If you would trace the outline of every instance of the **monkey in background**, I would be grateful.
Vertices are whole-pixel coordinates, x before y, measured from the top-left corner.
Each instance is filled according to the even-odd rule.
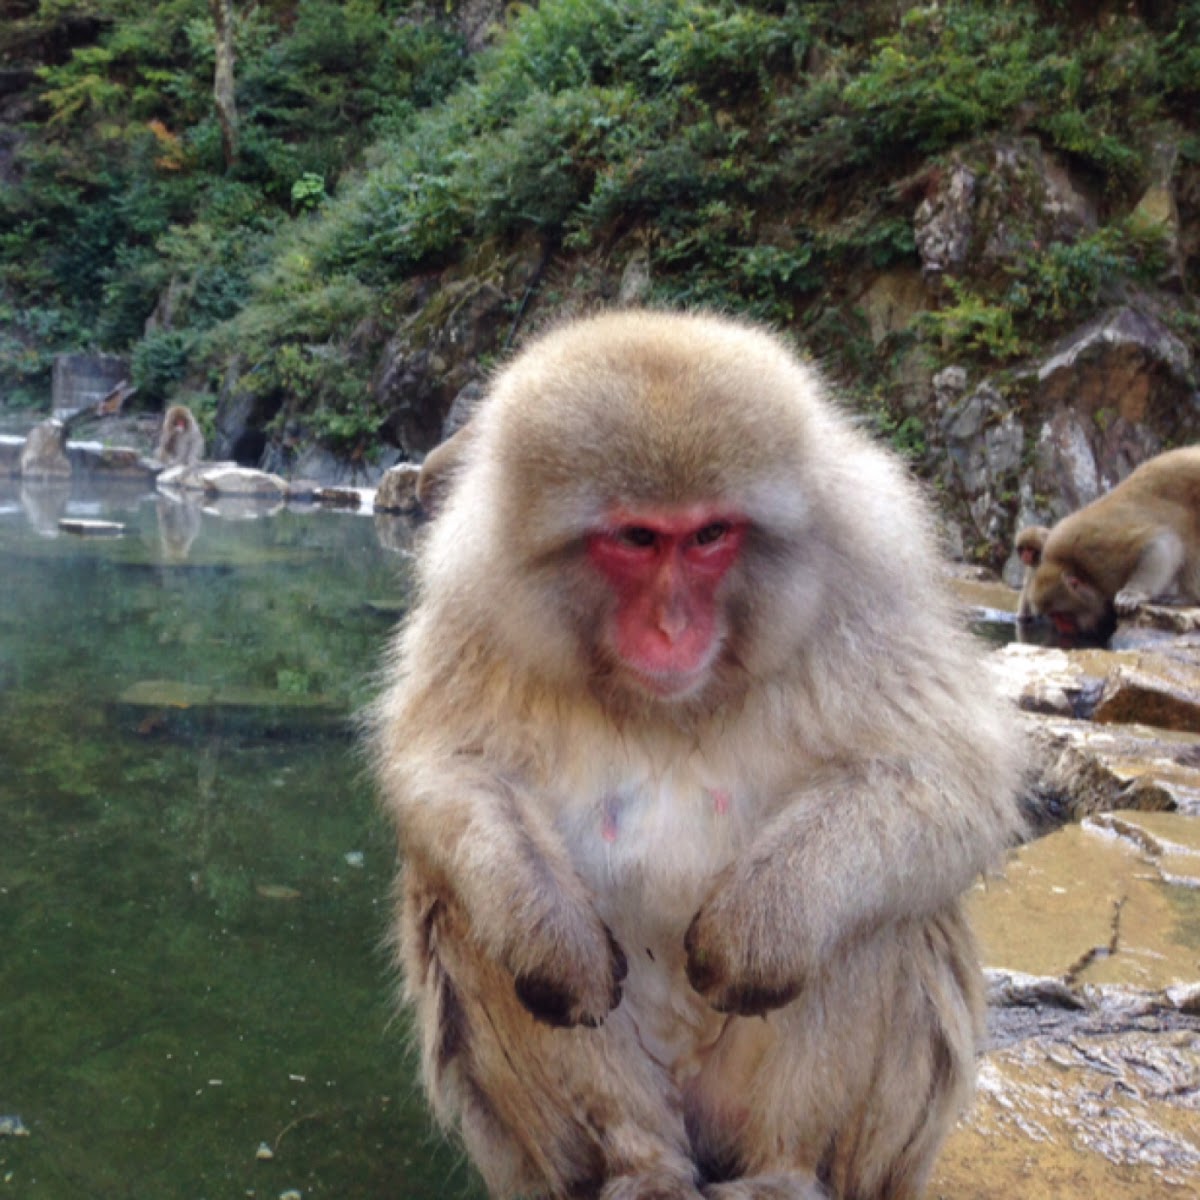
[[[165,467],[194,465],[203,459],[205,449],[204,436],[195,417],[187,407],[181,404],[169,406],[164,415],[160,437],[155,454],[155,459]]]
[[[620,312],[572,323],[535,341],[494,380],[419,557],[418,600],[393,648],[390,685],[373,710],[373,745],[383,801],[396,826],[404,865],[396,890],[394,941],[421,1040],[423,1081],[437,1118],[458,1131],[492,1195],[617,1200],[916,1200],[941,1142],[971,1093],[982,1026],[982,980],[960,897],[1017,837],[1015,734],[939,581],[930,518],[902,469],[826,401],[819,378],[765,331],[714,316]]]
[[[1169,451],[1145,462],[1108,493],[1057,523],[1046,537],[1040,561],[1026,587],[1032,613],[1047,616],[1061,634],[1100,635],[1110,632],[1116,617],[1128,615],[1153,598],[1173,591],[1185,600],[1200,602],[1200,446]]]
[[[1026,623],[1035,619],[1030,598],[1030,584],[1037,567],[1040,563],[1043,549],[1049,528],[1039,525],[1023,527],[1017,534],[1014,548],[1024,568],[1022,587],[1018,603],[1017,616],[1018,622]]]

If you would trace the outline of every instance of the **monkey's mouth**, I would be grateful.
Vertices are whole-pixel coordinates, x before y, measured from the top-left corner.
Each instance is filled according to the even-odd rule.
[[[711,671],[707,662],[689,671],[649,671],[626,664],[625,672],[640,690],[662,700],[682,700],[700,691]]]
[[[1072,614],[1064,612],[1052,612],[1047,615],[1058,633],[1064,635],[1077,635],[1080,631],[1079,623],[1076,617]]]

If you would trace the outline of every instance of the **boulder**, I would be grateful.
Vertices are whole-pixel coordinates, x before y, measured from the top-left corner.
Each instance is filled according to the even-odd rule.
[[[36,425],[26,437],[19,461],[19,470],[23,479],[68,479],[71,474],[71,465],[65,450],[65,427],[60,420],[52,418]]]
[[[375,499],[375,509],[379,512],[410,514],[417,512],[420,507],[416,490],[421,468],[414,463],[401,463],[387,471],[380,480]]]
[[[201,478],[205,495],[216,497],[248,497],[274,499],[285,499],[288,491],[287,482],[279,476],[253,469],[235,466],[215,465],[202,471]]]
[[[123,358],[111,355],[78,353],[55,355],[52,369],[52,412],[55,417],[64,418],[98,403],[131,377],[129,363]]]

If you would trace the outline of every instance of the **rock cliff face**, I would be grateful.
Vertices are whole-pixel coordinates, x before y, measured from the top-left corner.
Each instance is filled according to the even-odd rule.
[[[923,450],[913,465],[936,485],[953,554],[1000,569],[1011,584],[1020,580],[1020,565],[1010,552],[1015,531],[1025,524],[1049,524],[1110,488],[1149,456],[1200,437],[1200,392],[1189,330],[1195,322],[1185,288],[1197,243],[1194,167],[1182,168],[1168,138],[1154,183],[1119,212],[1072,165],[1049,153],[1032,136],[1006,135],[965,146],[919,188],[908,213],[917,263],[860,272],[843,285],[865,325],[876,357],[892,364],[882,385],[896,418],[920,430]],[[487,375],[483,365],[535,329],[581,307],[641,301],[654,291],[647,255],[632,240],[583,265],[559,254],[549,266],[552,279],[573,273],[574,292],[543,287],[545,260],[535,268],[529,247],[506,270],[489,269],[486,279],[448,270],[440,286],[425,290],[384,348],[375,373],[375,400],[388,415],[384,426],[404,457],[416,460],[460,424]],[[933,317],[948,329],[947,312],[959,298],[1007,279],[1019,259],[1051,247],[1089,248],[1105,205],[1107,224],[1125,218],[1158,248],[1164,264],[1158,277],[1098,293],[1099,311],[1073,327],[1054,317],[1054,304],[1068,312],[1071,296],[1048,302],[1044,339],[1012,336],[1000,355],[954,354],[955,338],[939,349],[924,333]]]

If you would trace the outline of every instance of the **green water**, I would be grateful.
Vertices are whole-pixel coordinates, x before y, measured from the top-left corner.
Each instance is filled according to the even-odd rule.
[[[466,1197],[480,1194],[458,1155],[433,1132],[416,1087],[404,1021],[393,1014],[391,968],[381,947],[394,853],[349,727],[352,714],[371,694],[373,672],[406,592],[405,559],[382,548],[371,517],[323,512],[282,512],[254,521],[180,511],[135,491],[103,497],[24,493],[9,485],[0,500],[0,1116],[19,1116],[30,1136],[0,1136],[0,1196],[41,1199],[271,1197]],[[126,523],[118,540],[52,535],[63,512]]]

